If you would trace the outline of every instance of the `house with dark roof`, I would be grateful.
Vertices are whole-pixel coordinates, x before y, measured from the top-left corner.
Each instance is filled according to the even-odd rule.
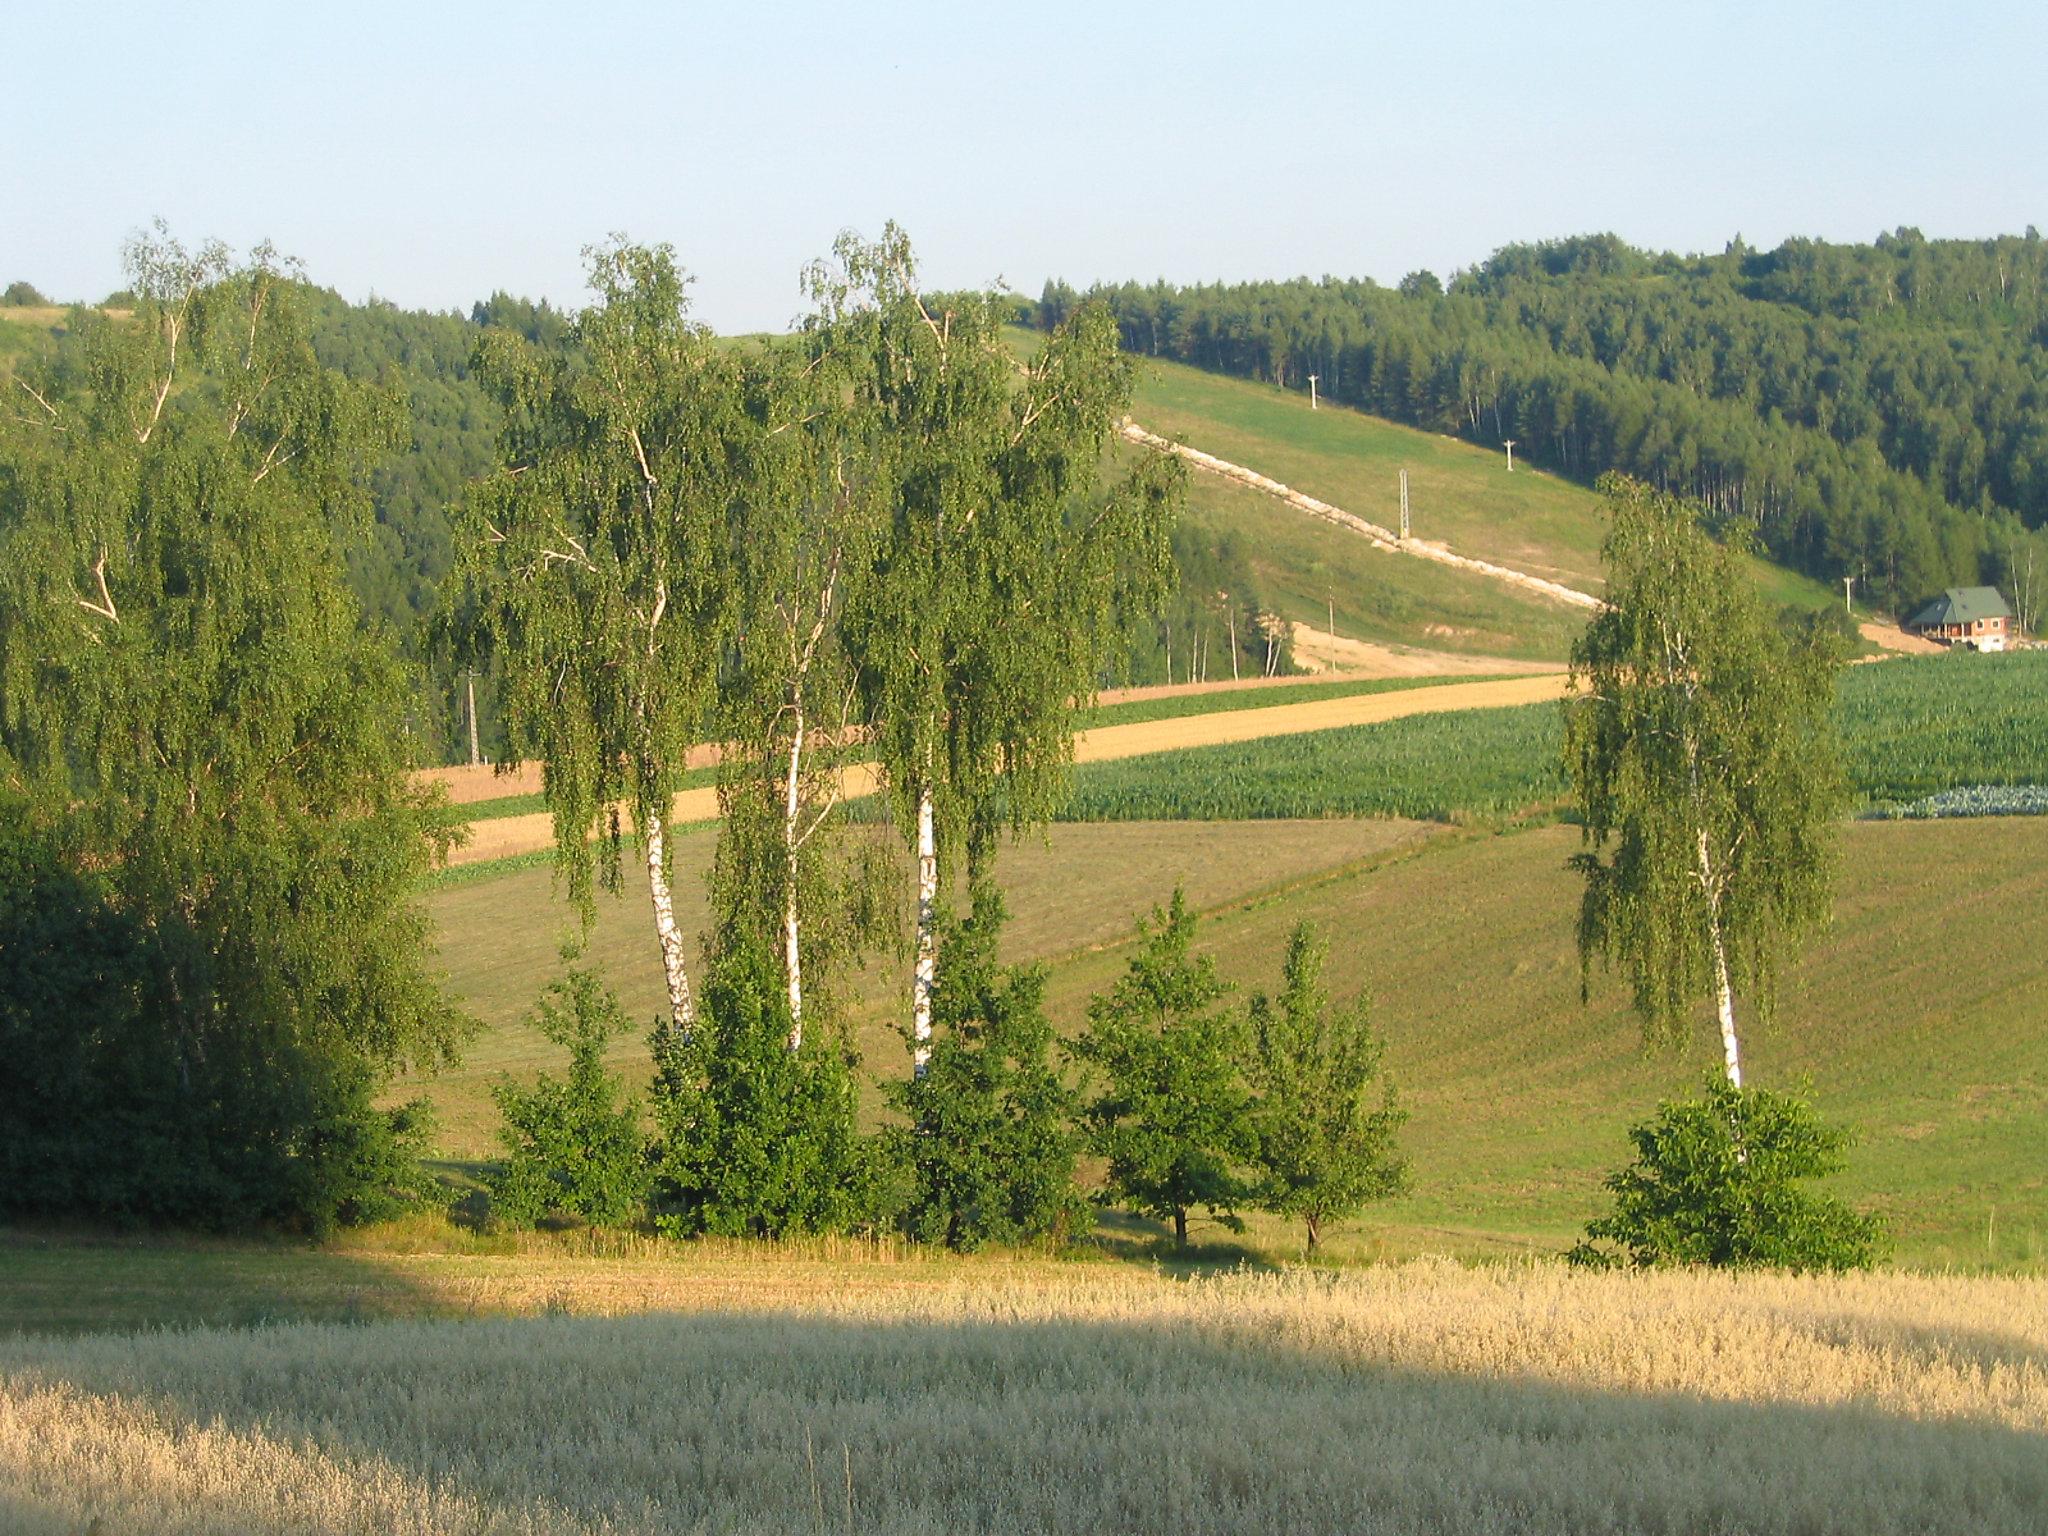
[[[1904,625],[1909,632],[1945,644],[1966,646],[1979,651],[2003,651],[2012,635],[2012,613],[1995,587],[1949,588]]]

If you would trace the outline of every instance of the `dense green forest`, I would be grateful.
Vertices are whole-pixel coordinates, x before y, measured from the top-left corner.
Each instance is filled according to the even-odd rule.
[[[2048,570],[2041,531],[2048,522],[2048,246],[2032,227],[2022,237],[1934,242],[1907,228],[1863,246],[1795,240],[1763,253],[1736,241],[1717,257],[1637,251],[1609,234],[1508,247],[1446,284],[1422,271],[1393,287],[1337,278],[1187,287],[1125,283],[1090,290],[1112,303],[1128,349],[1230,374],[1296,386],[1315,373],[1322,393],[1375,414],[1490,444],[1511,438],[1530,459],[1582,480],[1614,467],[1703,501],[1723,522],[1751,522],[1774,557],[1823,580],[1855,575],[1871,602],[1901,610],[1948,584],[1994,581],[2031,609],[2032,562]],[[1064,282],[1050,282],[1039,305],[1042,323],[1055,324],[1081,297]]]

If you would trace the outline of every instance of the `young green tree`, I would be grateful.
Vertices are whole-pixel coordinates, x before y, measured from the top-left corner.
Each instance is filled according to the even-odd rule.
[[[1614,521],[1605,543],[1608,603],[1574,647],[1566,719],[1566,762],[1589,849],[1572,861],[1586,881],[1578,932],[1582,962],[1616,956],[1632,981],[1636,1005],[1653,1037],[1681,1038],[1691,1006],[1705,993],[1715,997],[1727,1081],[1742,1086],[1736,1000],[1743,993],[1768,1017],[1780,961],[1829,912],[1836,821],[1845,799],[1831,712],[1838,653],[1818,626],[1794,634],[1775,622],[1727,548],[1706,536],[1688,503],[1611,474],[1599,482]]]
[[[125,1123],[127,1178],[81,1141],[95,1171],[74,1187],[76,1207],[216,1224],[274,1220],[313,1228],[383,1209],[402,1160],[374,1097],[396,1068],[446,1060],[467,1026],[431,982],[429,930],[416,885],[446,841],[431,797],[411,785],[399,722],[409,685],[386,634],[367,626],[346,582],[342,545],[367,523],[366,471],[402,425],[394,399],[320,367],[305,332],[294,273],[266,247],[239,264],[217,245],[189,253],[160,229],[131,243],[132,319],[80,314],[77,366],[24,377],[0,423],[0,796],[13,802],[13,823],[118,917],[94,932],[127,935],[98,1034],[83,1034],[71,1082],[110,1126]],[[69,1033],[78,1019],[41,1021]]]
[[[908,239],[892,224],[874,245],[847,235],[836,246],[837,268],[816,278],[822,312],[860,358],[856,407],[868,415],[888,498],[881,539],[849,590],[844,625],[874,742],[917,856],[917,929],[911,1017],[914,1068],[922,1072],[930,1052],[940,861],[985,850],[997,832],[1043,821],[1062,794],[1078,711],[1087,704],[1117,608],[1158,587],[1169,565],[1168,533],[1182,473],[1171,456],[1140,456],[1127,479],[1103,494],[1097,485],[1106,447],[1128,401],[1131,373],[1106,310],[1090,305],[1062,322],[1022,373],[1001,336],[1003,306],[990,294],[928,299],[919,289]]]
[[[1054,1032],[1044,1013],[1044,969],[997,964],[997,943],[1006,916],[999,891],[984,881],[977,890],[970,919],[947,924],[934,1001],[935,1043],[925,1074],[889,1085],[889,1097],[907,1121],[889,1135],[894,1161],[908,1176],[909,1196],[900,1221],[912,1237],[964,1251],[995,1244],[1075,1236],[1086,1229],[1089,1211],[1075,1183],[1075,1097],[1060,1081],[1049,1057]]]
[[[1110,991],[1091,1000],[1086,1028],[1072,1049],[1101,1074],[1105,1085],[1085,1111],[1094,1149],[1108,1160],[1108,1193],[1145,1214],[1173,1220],[1176,1244],[1186,1247],[1188,1213],[1198,1205],[1236,1225],[1235,1208],[1254,1192],[1243,1171],[1258,1152],[1251,1097],[1242,1073],[1243,1033],[1241,1021],[1217,1004],[1228,994],[1211,957],[1191,954],[1195,920],[1179,888],[1167,909],[1138,924],[1139,950]]]
[[[612,1041],[631,1026],[616,997],[593,969],[572,966],[566,975],[551,982],[541,998],[534,1021],[543,1036],[569,1053],[568,1075],[560,1080],[543,1074],[532,1085],[499,1084],[492,1093],[505,1123],[499,1133],[507,1155],[490,1184],[493,1215],[512,1224],[529,1227],[554,1214],[575,1215],[598,1225],[620,1225],[642,1214],[650,1182],[650,1170],[637,1110],[619,1077],[607,1068],[604,1057]]]
[[[587,252],[595,302],[578,317],[565,348],[542,352],[513,330],[487,329],[475,365],[507,411],[502,470],[475,488],[464,511],[464,567],[475,592],[479,644],[497,654],[502,672],[500,707],[512,757],[540,759],[561,863],[573,898],[588,909],[594,879],[618,888],[625,812],[645,861],[674,1030],[687,1034],[694,1018],[684,942],[674,914],[666,829],[688,754],[710,725],[719,657],[729,638],[733,482],[749,434],[733,359],[688,318],[686,282],[667,246],[639,247],[618,239]]]
[[[1255,996],[1250,1013],[1250,1077],[1257,1096],[1253,1112],[1260,1172],[1257,1197],[1264,1209],[1304,1220],[1309,1251],[1319,1248],[1325,1223],[1355,1215],[1366,1203],[1398,1193],[1405,1184],[1405,1166],[1394,1150],[1394,1137],[1406,1117],[1382,1071],[1383,1043],[1373,1030],[1364,996],[1334,1010],[1321,980],[1328,946],[1305,921],[1291,932],[1279,997]]]

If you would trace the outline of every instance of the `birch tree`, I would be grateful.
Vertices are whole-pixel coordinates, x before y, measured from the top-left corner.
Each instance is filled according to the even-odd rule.
[[[695,1010],[670,884],[669,819],[691,748],[706,736],[730,608],[732,480],[744,427],[734,361],[688,318],[687,283],[667,246],[641,247],[617,238],[586,253],[595,302],[578,316],[567,347],[543,352],[513,333],[490,328],[478,348],[477,369],[507,410],[502,468],[474,491],[465,510],[467,573],[477,589],[477,623],[503,669],[501,708],[511,760],[539,758],[569,894],[588,913],[594,883],[617,890],[627,826],[645,863],[674,1030],[687,1035]]]
[[[892,224],[876,244],[844,236],[818,286],[828,311],[863,359],[856,400],[875,420],[889,499],[881,540],[849,596],[845,627],[875,745],[916,854],[916,936],[910,1031],[916,1071],[929,1059],[941,858],[983,857],[1001,829],[1017,830],[1048,817],[1062,796],[1078,711],[1091,699],[1112,613],[1161,587],[1169,562],[1168,530],[1181,485],[1176,459],[1141,455],[1125,480],[1104,491],[1099,482],[1106,448],[1128,401],[1131,376],[1108,312],[1092,304],[1073,312],[1021,369],[1003,341],[999,303],[990,295],[931,297],[921,292],[908,239]]]
[[[801,1048],[809,1004],[829,1000],[832,975],[887,928],[885,849],[872,836],[843,837],[839,817],[847,769],[868,751],[860,692],[839,631],[847,586],[873,554],[883,493],[868,416],[854,408],[848,355],[830,324],[812,323],[790,343],[754,359],[747,368],[745,396],[751,431],[738,504],[745,532],[734,549],[735,637],[722,693],[721,834],[713,885],[717,946],[724,951],[774,938],[788,1006],[791,1050]]]
[[[1599,483],[1614,521],[1604,546],[1608,604],[1575,645],[1566,704],[1566,760],[1587,848],[1572,861],[1586,881],[1578,929],[1582,964],[1617,959],[1631,981],[1636,1006],[1653,1038],[1681,1039],[1696,1001],[1713,996],[1728,1084],[1742,1086],[1738,999],[1768,1017],[1778,968],[1797,942],[1828,916],[1835,854],[1835,824],[1845,799],[1831,712],[1837,655],[1818,625],[1793,635],[1768,612],[1731,550],[1706,536],[1688,503],[1624,477],[1609,475]]]
[[[434,989],[417,882],[449,840],[430,795],[411,784],[399,721],[410,682],[383,632],[367,625],[347,583],[343,546],[369,524],[368,472],[403,431],[399,401],[320,366],[311,345],[294,268],[263,247],[239,263],[218,245],[189,252],[160,227],[127,250],[135,311],[127,321],[80,313],[75,358],[10,380],[0,415],[0,838],[49,852],[23,871],[35,904],[69,883],[86,912],[102,911],[99,991],[84,1011],[52,1007],[33,930],[1,934],[0,1056],[11,1125],[0,1141],[8,1205],[215,1224],[280,1221],[310,1227],[377,1214],[404,1173],[394,1118],[373,1105],[394,1069],[448,1060],[468,1024]]]

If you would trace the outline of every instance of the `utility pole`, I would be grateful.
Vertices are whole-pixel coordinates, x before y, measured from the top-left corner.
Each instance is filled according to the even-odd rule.
[[[1408,471],[1404,468],[1399,471],[1399,538],[1404,542],[1408,540],[1410,533],[1410,513]]]
[[[1513,472],[1513,458],[1512,451],[1516,440],[1504,440],[1507,457],[1507,466],[1508,472]]]
[[[1335,644],[1334,613],[1334,599],[1333,594],[1327,594],[1329,605],[1329,618],[1330,668],[1334,673],[1337,667],[1337,654]]]
[[[469,744],[469,764],[474,767],[480,764],[479,736],[474,691],[474,669],[467,671],[466,679]]]
[[[1318,375],[1312,373],[1307,377],[1311,387],[1311,410],[1317,409],[1317,389]]]
[[[1856,579],[1855,575],[1846,575],[1842,578],[1845,590],[1845,612],[1853,617],[1852,590]]]

